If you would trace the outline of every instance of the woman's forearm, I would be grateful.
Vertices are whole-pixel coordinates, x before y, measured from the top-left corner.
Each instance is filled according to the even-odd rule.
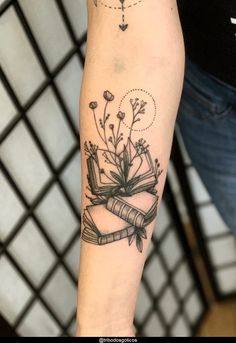
[[[133,335],[133,318],[138,289],[148,246],[153,231],[157,208],[160,202],[167,170],[177,110],[181,93],[184,67],[184,48],[175,0],[142,0],[135,6],[127,8],[123,4],[128,21],[128,27],[119,27],[119,14],[122,9],[115,10],[105,7],[97,0],[97,8],[92,1],[88,1],[89,21],[86,61],[81,93],[80,116],[83,193],[82,198],[82,232],[78,298],[78,335],[125,335]]]

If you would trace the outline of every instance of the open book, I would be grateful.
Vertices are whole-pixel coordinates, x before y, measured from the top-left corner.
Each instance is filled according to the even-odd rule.
[[[96,153],[96,158],[90,156],[87,160],[88,172],[88,179],[93,194],[97,195],[110,197],[113,194],[133,195],[134,194],[152,189],[157,184],[157,177],[150,154],[148,150],[138,154],[132,142],[128,139],[128,143],[122,152],[118,155],[110,151],[98,149]]]
[[[116,196],[109,198],[106,207],[107,209],[129,223],[139,228],[145,227],[147,225],[155,218],[157,210],[158,198],[157,196],[147,192],[141,192],[128,197]]]
[[[83,218],[84,228],[82,233],[82,237],[85,241],[93,244],[102,245],[110,243],[133,235],[135,231],[135,227],[106,209],[106,205],[102,204],[100,205],[95,205],[89,206],[85,209]]]

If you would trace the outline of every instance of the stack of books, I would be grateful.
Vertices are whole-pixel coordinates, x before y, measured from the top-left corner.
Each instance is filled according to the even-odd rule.
[[[153,221],[156,215],[158,199],[158,197],[147,192],[142,192],[129,197],[122,197],[118,196],[109,198],[107,204],[94,205],[88,206],[84,212],[83,222],[84,224],[84,229],[81,237],[86,241],[93,244],[102,245],[126,238],[134,234],[137,228],[143,228]]]
[[[90,186],[94,194],[107,197],[106,203],[87,206],[84,212],[83,220],[84,226],[82,237],[85,241],[93,244],[102,245],[117,241],[132,236],[138,228],[143,228],[153,221],[157,213],[158,196],[152,193],[151,191],[157,182],[156,175],[151,169],[143,174],[140,167],[140,174],[136,173],[134,177],[138,180],[132,189],[130,187],[128,197],[125,188],[114,180],[114,182],[105,182],[104,177],[100,171],[101,169],[93,158],[88,158],[89,180]]]
[[[107,151],[102,150],[98,150],[96,157],[89,157],[87,163],[89,172],[88,177],[89,184],[93,194],[99,197],[103,197],[106,199],[105,203],[88,206],[85,210],[83,217],[84,229],[82,233],[82,238],[86,241],[93,244],[102,245],[132,236],[138,228],[144,228],[153,221],[156,215],[158,202],[158,196],[153,192],[154,188],[157,183],[157,175],[148,151],[135,157],[127,175],[125,182],[120,178],[118,170],[111,164],[112,168],[108,168],[110,164],[106,162],[110,158],[115,159],[115,156],[109,156]]]

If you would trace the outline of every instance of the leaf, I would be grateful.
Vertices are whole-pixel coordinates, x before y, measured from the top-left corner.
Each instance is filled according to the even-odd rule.
[[[147,239],[147,235],[146,230],[145,228],[140,228],[138,232],[138,235],[145,239]]]
[[[133,179],[129,180],[126,186],[126,189],[127,193],[132,193],[133,188],[139,183],[140,179],[143,176],[141,175],[138,176]]]
[[[147,191],[151,194],[156,195],[157,193],[157,191],[154,187],[150,189]]]
[[[127,185],[132,187],[139,183],[140,179],[142,176],[143,175],[138,175],[140,176],[137,176],[132,179],[128,181]]]
[[[123,160],[124,172],[124,176],[125,180],[127,180],[129,167],[129,156],[128,151],[126,146],[124,146],[123,155]]]
[[[91,201],[93,205],[97,205],[104,204],[107,202],[106,199],[96,198]]]
[[[141,253],[143,249],[143,243],[141,238],[137,235],[136,238],[136,245],[139,252]]]
[[[107,200],[106,197],[107,196],[99,195],[98,194],[98,198],[105,201]]]
[[[87,152],[89,152],[89,149],[86,141],[84,144],[84,150]]]
[[[118,182],[121,184],[122,184],[122,180],[121,176],[113,171],[110,171],[111,176]]]
[[[128,237],[128,239],[129,247],[131,245],[135,238],[135,234],[132,234],[132,235]]]
[[[125,190],[125,195],[127,196],[131,196],[132,194],[132,187],[129,186],[128,188],[126,185]]]
[[[114,187],[111,191],[111,195],[117,195],[118,192],[119,194],[120,186],[117,187]]]

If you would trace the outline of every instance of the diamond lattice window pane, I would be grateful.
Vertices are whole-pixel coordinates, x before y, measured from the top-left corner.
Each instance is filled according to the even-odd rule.
[[[79,276],[78,275],[79,267],[80,246],[80,242],[79,237],[74,243],[72,247],[70,249],[66,257],[66,261],[72,272],[74,273],[75,277]]]
[[[50,281],[46,286],[43,292],[43,296],[52,307],[60,320],[65,324],[70,318],[74,312],[76,307],[76,289],[74,285],[65,272],[61,267],[55,272]]]
[[[214,206],[215,205],[208,205],[210,206],[205,206],[199,209],[199,213],[205,235],[208,237],[214,236],[215,235],[229,232],[229,230],[225,223],[223,221],[218,212]],[[209,218],[211,218],[210,222]]]
[[[211,199],[208,192],[207,191],[195,168],[192,167],[187,170],[187,175],[188,173],[189,180],[193,194],[196,205],[201,203],[210,201]]]
[[[156,239],[159,239],[164,233],[169,226],[171,222],[171,218],[169,213],[168,212],[166,205],[164,201],[161,201],[160,207],[158,211],[158,214],[155,227],[153,234]]]
[[[185,310],[187,315],[189,319],[192,324],[196,323],[200,316],[201,316],[202,310],[202,305],[199,301],[198,295],[196,291],[194,291],[188,299],[185,305]]]
[[[153,243],[152,240],[151,240],[149,244],[147,254],[147,258],[150,256],[155,248]]]
[[[17,331],[19,335],[23,336],[24,337],[54,337],[59,335],[60,333],[60,329],[45,307],[39,302],[37,302],[32,306],[23,321],[20,325]]]
[[[53,253],[46,242],[43,237],[40,233],[32,220],[29,220],[19,232],[17,236],[14,239],[9,248],[9,250],[18,262],[35,285],[38,285],[46,274],[55,261],[55,257]]]
[[[136,305],[135,316],[139,322],[143,322],[142,321],[150,308],[152,307],[152,299],[148,295],[143,284],[140,285],[138,296],[137,303]]]
[[[236,266],[231,267],[225,268],[216,272],[216,277],[219,284],[219,287],[222,293],[225,294],[233,292],[236,292]]]
[[[172,335],[172,336],[177,337],[189,337],[191,334],[190,330],[187,324],[186,323],[185,319],[181,316],[179,316],[173,327],[171,331]]]
[[[28,114],[30,120],[44,145],[44,147],[51,158],[53,162],[56,166],[62,161],[71,149],[75,144],[75,141],[70,130],[66,121],[62,114],[58,104],[51,90],[47,89],[31,109]]]
[[[212,261],[215,266],[220,266],[224,264],[235,262],[236,262],[236,244],[235,237],[233,236],[227,236],[220,239],[214,240],[209,241],[208,246],[211,256]]]
[[[178,263],[182,256],[182,252],[180,246],[175,232],[174,231],[170,231],[167,236],[164,240],[160,247],[160,249],[164,257],[169,269],[172,270],[177,263]]]
[[[0,259],[0,296],[1,312],[10,324],[13,324],[16,319],[24,307],[31,297],[32,295],[31,291],[26,284],[17,271],[5,256],[1,256]]]
[[[0,82],[0,114],[1,112],[0,119],[0,133],[2,132],[9,123],[16,113],[16,110],[13,104],[10,99],[10,98],[5,89],[2,82]]]
[[[40,204],[36,210],[36,212],[51,238],[59,250],[63,249],[70,239],[78,225],[77,221],[74,215],[70,209],[58,186],[53,186],[53,187]]]
[[[153,294],[158,294],[159,292],[166,283],[167,281],[167,275],[161,262],[158,256],[154,255],[151,259],[144,271],[144,274],[152,290]]]
[[[4,177],[2,173],[0,171],[0,189],[1,187],[0,196],[0,207],[1,211],[0,220],[0,240],[5,240],[8,235],[21,216],[24,212],[24,208],[17,196],[14,192],[10,185]]]
[[[84,0],[63,0],[64,6],[65,6],[70,18],[70,20],[76,33],[78,39],[79,38],[80,38],[82,34],[86,31],[87,25],[87,19],[86,4]],[[79,16],[79,21],[78,19]]]
[[[163,337],[165,334],[164,328],[160,321],[158,315],[157,317],[157,313],[153,313],[149,319],[146,325],[145,326],[145,333],[147,337]]]
[[[178,304],[175,296],[174,295],[173,290],[169,287],[168,287],[162,296],[159,301],[159,305],[165,318],[168,324],[169,323],[170,323],[176,313],[178,309]]]
[[[69,330],[69,334],[73,337],[75,336],[76,332],[76,320],[74,320],[70,326],[68,332]]]
[[[27,129],[21,121],[14,130],[3,143],[0,149],[2,159],[5,164],[20,188],[27,198],[31,202],[37,194],[45,184],[48,180],[50,176],[49,170],[44,162],[42,157]]]
[[[47,62],[51,69],[55,67],[72,47],[72,42],[71,42],[60,14],[54,1],[43,0],[37,1],[37,5],[32,6],[32,0],[20,0],[20,3],[29,22],[32,30],[43,53],[45,57]]]
[[[182,300],[186,295],[187,293],[193,285],[193,282],[192,277],[189,271],[188,267],[186,263],[183,263],[178,269],[175,274],[174,277],[174,281],[177,288],[179,294]]]
[[[86,54],[86,42],[82,45],[81,50],[83,54],[84,57]]]
[[[80,157],[80,153],[79,153],[75,155],[75,156],[64,171],[61,177],[76,206],[78,210],[79,211],[81,207],[81,168]]]
[[[44,75],[31,47],[12,6],[10,7],[1,18],[0,25],[0,40],[1,44],[0,55],[1,63],[4,71],[22,103],[25,103],[32,93],[41,85],[44,80]]]
[[[64,68],[57,77],[56,81],[59,88],[61,92],[62,96],[73,119],[75,127],[79,127],[79,99],[80,89],[82,78],[82,68],[79,63],[77,56],[74,56],[71,60]]]

